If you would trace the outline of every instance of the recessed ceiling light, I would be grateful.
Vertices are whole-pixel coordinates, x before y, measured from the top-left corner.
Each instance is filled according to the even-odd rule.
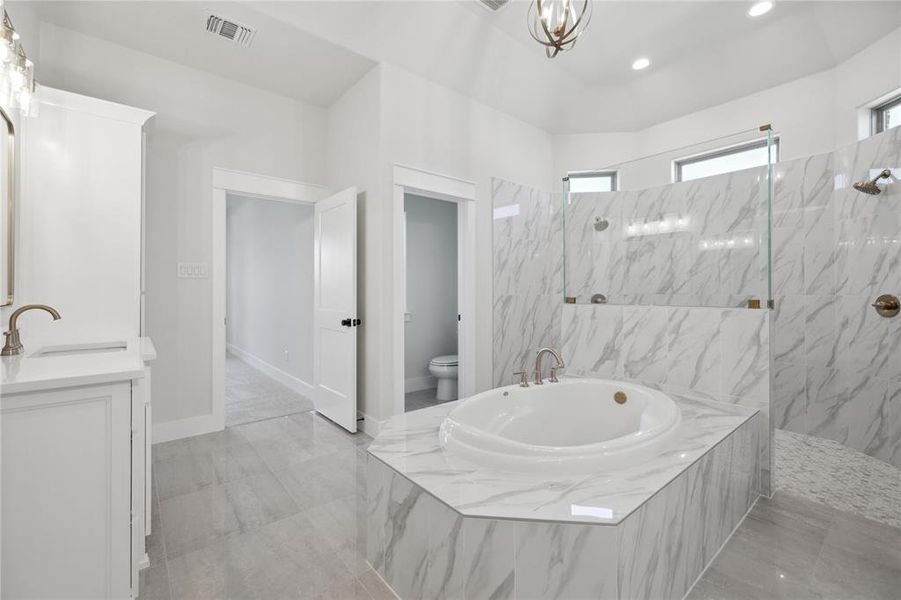
[[[641,70],[647,68],[650,64],[650,59],[643,57],[636,60],[632,63],[632,70]]]
[[[772,1],[763,1],[754,4],[748,11],[748,15],[752,17],[757,17],[767,13],[773,8],[774,4]]]

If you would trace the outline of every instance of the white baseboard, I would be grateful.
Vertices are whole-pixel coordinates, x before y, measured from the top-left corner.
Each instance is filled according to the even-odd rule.
[[[360,414],[364,419],[360,422],[362,431],[373,438],[377,436],[386,420],[379,420],[361,412]]]
[[[422,377],[410,378],[405,380],[405,393],[413,392],[428,389],[432,389],[437,387],[437,379],[432,376],[426,376]]]
[[[312,396],[314,389],[312,385],[284,371],[246,351],[239,348],[231,344],[227,344],[227,351],[232,354],[244,362],[262,372],[296,392],[303,395],[312,400]]]
[[[165,442],[223,430],[224,424],[221,419],[216,419],[211,413],[187,418],[153,424],[151,434],[153,444]]]

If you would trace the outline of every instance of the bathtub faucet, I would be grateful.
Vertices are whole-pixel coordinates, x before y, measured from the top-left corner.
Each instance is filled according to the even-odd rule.
[[[539,350],[536,357],[535,374],[535,379],[534,383],[537,385],[542,385],[542,360],[545,354],[552,354],[556,362],[555,366],[551,368],[549,381],[554,383],[559,381],[558,380],[556,375],[558,370],[564,368],[565,366],[564,362],[559,352],[551,348],[546,347]]]

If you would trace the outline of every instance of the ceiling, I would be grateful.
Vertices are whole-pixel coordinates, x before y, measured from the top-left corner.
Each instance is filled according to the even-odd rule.
[[[754,76],[741,67],[743,62],[753,60],[746,52],[758,42],[757,55],[766,58],[780,57],[775,63],[767,63],[775,77],[782,67],[779,63],[800,61],[815,68],[821,65],[831,66],[846,59],[886,33],[901,25],[901,2],[781,1],[769,14],[752,19],[746,14],[753,1],[726,1],[595,1],[588,31],[579,41],[576,48],[555,58],[554,62],[588,86],[604,86],[625,84],[681,63],[698,64],[706,55],[726,53],[737,59],[736,66],[741,75]],[[514,0],[503,9],[495,13],[482,9],[475,3],[465,3],[486,16],[494,26],[526,44],[538,56],[542,49],[530,39],[526,29],[529,2]],[[651,57],[653,68],[639,74],[631,69],[632,60],[640,57]]]
[[[95,2],[62,1],[58,2],[28,2],[36,7],[41,20],[189,66],[203,70],[321,107],[328,107],[375,65],[372,60],[254,10],[252,5],[229,2]],[[259,30],[250,48],[245,48],[205,32],[206,19],[211,12]]]
[[[830,68],[901,25],[901,1],[779,1],[771,12],[754,20],[746,15],[751,0],[700,2],[595,1],[591,25],[574,49],[548,61],[525,27],[528,0],[515,0],[494,14],[473,0],[338,1],[311,0],[299,2],[38,2],[41,19],[321,106],[328,106],[378,61],[389,62],[554,133],[636,130]],[[260,30],[250,50],[231,45],[203,32],[203,24],[210,8]],[[652,67],[636,73],[630,63],[640,56],[651,58]]]

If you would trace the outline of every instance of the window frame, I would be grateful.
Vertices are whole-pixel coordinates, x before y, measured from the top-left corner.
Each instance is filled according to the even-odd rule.
[[[901,106],[901,94],[897,94],[888,100],[878,105],[874,106],[871,110],[872,125],[871,130],[871,135],[876,135],[882,133],[887,130],[884,126],[884,114],[889,110],[896,107]]]
[[[766,148],[768,145],[768,138],[764,137],[753,140],[723,147],[697,154],[672,160],[673,176],[673,183],[678,183],[683,182],[682,175],[682,170],[684,166],[743,152],[760,148]],[[781,148],[780,137],[776,135],[772,137],[772,142],[775,147],[775,158],[774,162],[778,162],[780,158]]]
[[[568,173],[566,179],[571,182],[574,179],[584,179],[609,177],[611,184],[611,192],[619,191],[619,179],[617,170],[596,170],[594,171],[577,171]],[[605,192],[589,192],[592,193],[607,193]]]

